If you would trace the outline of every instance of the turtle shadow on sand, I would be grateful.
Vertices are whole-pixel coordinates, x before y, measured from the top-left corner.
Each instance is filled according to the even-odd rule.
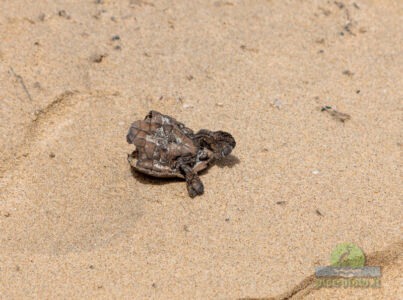
[[[216,160],[212,165],[215,165],[220,168],[224,168],[228,167],[229,168],[233,168],[233,167],[241,162],[237,157],[231,154],[226,157],[225,157],[220,160]]]
[[[214,166],[216,166],[220,168],[220,169],[227,168],[233,168],[233,167],[241,162],[237,157],[231,154],[219,160],[214,160],[207,168],[200,171],[199,174],[201,176],[208,174],[209,170]]]

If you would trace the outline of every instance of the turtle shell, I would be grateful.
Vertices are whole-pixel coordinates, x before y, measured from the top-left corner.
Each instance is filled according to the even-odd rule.
[[[185,162],[195,170],[199,171],[207,167],[209,160],[200,161],[198,158],[204,150],[197,147],[192,139],[194,135],[192,130],[188,128],[170,116],[164,115],[156,111],[150,111],[144,120],[139,120],[132,123],[127,136],[127,142],[136,145],[136,150],[127,158],[132,167],[140,172],[157,177],[177,177],[184,178],[184,174],[180,170],[180,162]]]

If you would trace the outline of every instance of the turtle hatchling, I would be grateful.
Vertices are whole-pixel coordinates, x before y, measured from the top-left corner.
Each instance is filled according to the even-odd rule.
[[[173,118],[153,110],[148,113],[144,120],[139,120],[132,123],[127,136],[127,142],[135,145],[136,149],[132,154],[128,155],[128,161],[133,168],[138,171],[152,176],[164,178],[175,177],[184,178],[186,181],[188,193],[192,197],[202,194],[204,190],[203,184],[197,173],[206,168],[215,160],[221,159],[229,155],[236,145],[235,141],[231,134],[223,131],[211,131],[203,129],[195,133],[184,125]]]

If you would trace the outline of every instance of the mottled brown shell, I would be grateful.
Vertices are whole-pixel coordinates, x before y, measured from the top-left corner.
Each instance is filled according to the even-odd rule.
[[[195,167],[199,170],[206,168],[208,163],[206,160],[201,166],[195,160],[199,150],[194,143],[192,139],[194,132],[173,118],[162,114],[156,111],[151,111],[144,120],[135,121],[131,126],[126,140],[136,146],[136,151],[129,155],[128,159],[131,165],[138,171],[157,177],[179,177],[184,178],[184,174],[181,172],[180,167],[179,159],[187,160]]]

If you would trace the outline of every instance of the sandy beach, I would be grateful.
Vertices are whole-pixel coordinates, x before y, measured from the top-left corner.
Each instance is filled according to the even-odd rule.
[[[224,1],[180,0],[5,1],[0,4],[0,299],[230,299],[249,298],[272,299],[396,299],[402,296],[403,246],[402,158],[403,42],[403,2],[398,0]],[[192,199],[188,196],[185,180],[150,178],[132,171],[126,157],[135,149],[125,141],[131,122],[144,118],[151,109],[173,117],[196,131],[203,128],[230,132],[238,143],[232,154],[201,174],[205,194]],[[359,246],[366,255],[366,266],[380,266],[382,271],[380,288],[320,288],[316,286],[315,267],[329,265],[331,253],[337,245],[348,242]]]

